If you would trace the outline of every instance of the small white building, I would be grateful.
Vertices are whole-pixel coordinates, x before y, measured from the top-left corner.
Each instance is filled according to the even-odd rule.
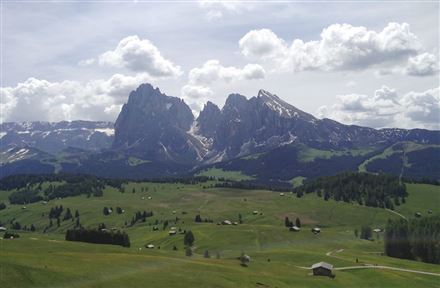
[[[285,196],[285,194],[283,193],[278,194],[281,196]]]
[[[255,210],[253,211],[253,215],[255,215],[259,214],[259,211]]]
[[[322,230],[318,227],[314,227],[313,229],[312,227],[312,232],[315,234],[319,234],[321,231]]]
[[[222,223],[222,225],[232,225],[232,222],[229,220],[223,220]]]
[[[7,230],[7,228],[2,226],[0,226],[0,231],[3,232]]]
[[[295,225],[291,227],[290,226],[289,231],[295,232],[299,232],[300,230],[301,229],[297,226]]]
[[[146,247],[149,249],[154,249],[154,245],[152,244],[148,244]]]

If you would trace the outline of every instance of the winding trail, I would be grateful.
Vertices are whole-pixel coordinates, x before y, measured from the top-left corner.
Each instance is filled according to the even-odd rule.
[[[427,275],[436,276],[440,276],[440,273],[438,273],[423,271],[408,269],[393,267],[388,266],[384,266],[378,265],[379,266],[373,265],[366,265],[364,266],[351,266],[334,268],[334,270],[343,270],[362,269],[385,269],[398,271],[414,273],[422,274]]]
[[[390,209],[385,209],[388,211],[392,213],[397,215],[406,220],[408,220],[405,216],[395,211]]]
[[[349,266],[343,267],[334,267],[333,270],[340,271],[346,270],[363,269],[376,269],[391,270],[405,272],[414,273],[433,276],[439,276],[440,278],[440,273],[436,273],[432,272],[416,270],[402,268],[387,266],[368,264],[364,264],[366,265]],[[344,249],[340,249],[338,250],[330,251],[325,254],[326,256],[335,257],[333,258],[344,259],[334,255],[332,254],[336,253],[340,253],[344,251]],[[310,270],[311,270],[311,267],[298,266],[294,266],[301,269]]]
[[[376,269],[391,270],[405,272],[421,274],[425,275],[436,276],[440,277],[440,273],[438,273],[423,271],[408,269],[401,268],[395,267],[385,266],[377,265],[379,266],[373,265],[365,265],[363,266],[353,266],[339,267],[333,268],[333,270],[340,271],[346,270],[363,269]],[[295,267],[307,270],[311,270],[311,267],[297,266],[295,266]]]

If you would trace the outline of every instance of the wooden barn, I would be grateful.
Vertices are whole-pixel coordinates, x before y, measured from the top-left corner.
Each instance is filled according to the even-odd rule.
[[[325,276],[332,277],[333,274],[332,273],[333,265],[330,264],[325,262],[320,262],[312,265],[311,268],[313,271],[313,275],[318,276]]]

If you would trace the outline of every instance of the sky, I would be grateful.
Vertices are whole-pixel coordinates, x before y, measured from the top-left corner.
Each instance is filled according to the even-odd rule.
[[[221,108],[230,93],[239,93],[249,98],[257,95],[259,89],[270,91],[294,106],[320,118],[329,118],[345,123],[381,128],[386,127],[440,129],[439,60],[439,2],[373,1],[306,2],[270,1],[178,1],[164,2],[122,1],[116,2],[94,1],[1,1],[1,121],[115,120],[130,92],[140,84],[147,82],[160,88],[165,94],[182,98],[197,115],[207,101],[213,102]]]

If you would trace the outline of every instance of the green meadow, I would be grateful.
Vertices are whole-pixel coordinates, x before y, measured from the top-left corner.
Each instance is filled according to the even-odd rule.
[[[375,228],[383,228],[388,218],[411,217],[417,212],[439,214],[440,191],[438,186],[419,184],[407,184],[409,195],[405,204],[396,207],[396,213],[383,209],[368,207],[331,200],[325,201],[312,193],[301,198],[286,192],[283,197],[278,192],[219,188],[208,188],[207,182],[195,185],[142,183],[128,183],[125,188],[125,194],[107,186],[102,197],[78,196],[27,205],[9,205],[7,199],[11,191],[0,191],[0,202],[6,202],[8,208],[0,211],[0,221],[7,224],[12,220],[20,222],[21,226],[35,224],[36,232],[19,232],[20,239],[0,239],[0,287],[281,287],[439,287],[440,276],[409,272],[414,271],[440,274],[440,266],[431,264],[388,257],[383,255],[383,233],[374,236],[374,241],[361,240],[355,237],[354,230],[368,224]],[[129,233],[131,248],[64,241],[65,229],[73,228],[76,221],[66,220],[43,231],[49,224],[48,213],[51,208],[59,205],[79,211],[81,225],[92,229],[103,223],[109,228],[116,228]],[[192,257],[185,256],[183,235],[168,236],[170,226],[193,231],[195,238]],[[334,278],[312,276],[308,267],[321,260],[335,265]],[[153,216],[132,226],[126,225],[137,211],[154,211]],[[300,232],[289,232],[284,225],[284,219],[287,215],[292,222],[298,217],[302,224]],[[376,268],[337,270],[338,268],[367,265],[392,267],[410,270],[404,271]],[[123,214],[112,213],[106,217],[103,213],[103,207],[120,207],[125,210]],[[243,252],[252,257],[248,267],[241,266],[237,258]],[[236,225],[218,225],[222,220],[239,221],[239,213],[243,223]],[[214,223],[195,223],[194,218],[198,213],[202,219],[210,219]],[[321,234],[315,235],[309,230],[316,226],[321,227]],[[164,220],[169,220],[169,226],[163,231]],[[144,248],[148,244],[156,245],[154,249]],[[204,258],[205,251],[209,252],[211,258]],[[159,227],[159,231],[153,231],[153,226]]]

